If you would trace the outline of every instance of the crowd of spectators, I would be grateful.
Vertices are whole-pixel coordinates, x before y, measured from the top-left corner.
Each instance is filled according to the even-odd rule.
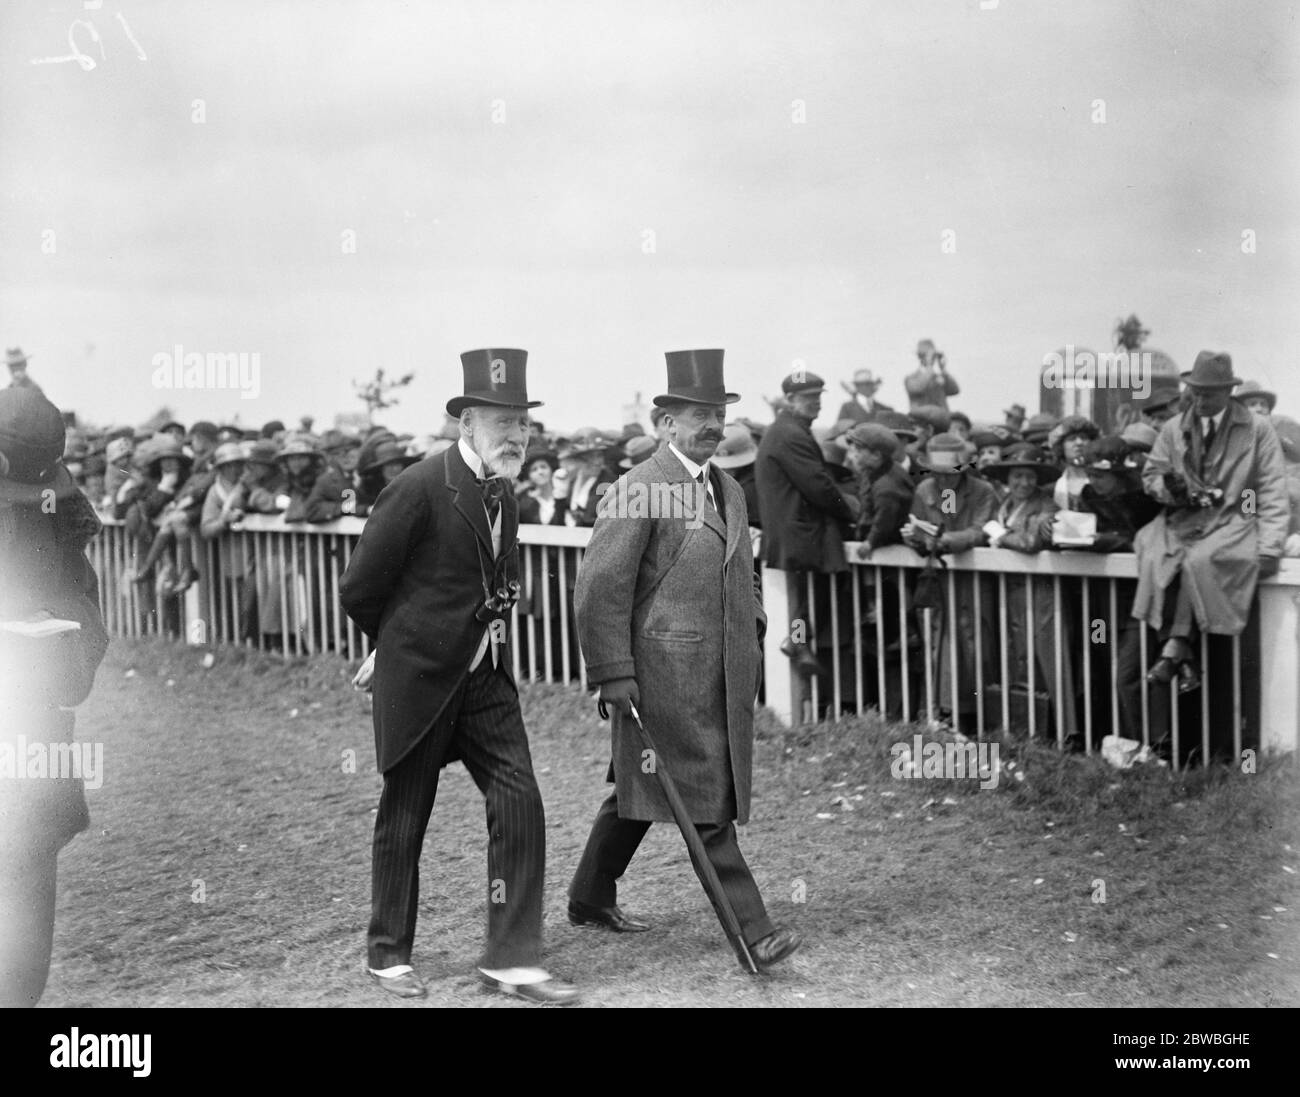
[[[1239,633],[1240,620],[1207,624],[1203,605],[1216,565],[1192,544],[1213,532],[1226,488],[1255,494],[1261,571],[1267,575],[1280,556],[1300,556],[1300,422],[1277,412],[1275,393],[1234,377],[1227,355],[1202,355],[1179,392],[1161,391],[1137,407],[1122,427],[1009,406],[1001,422],[975,422],[951,404],[962,392],[932,341],[919,342],[916,370],[902,378],[909,410],[898,411],[876,398],[884,379],[867,369],[857,370],[834,422],[819,426],[824,381],[802,370],[784,379],[771,423],[733,419],[712,461],[741,483],[762,561],[798,574],[827,577],[811,607],[798,583],[793,618],[818,621],[816,655],[807,635],[790,634],[782,647],[802,674],[827,674],[829,599],[848,599],[849,545],[860,562],[889,544],[906,544],[939,565],[947,555],[986,545],[1021,552],[1143,552],[1143,531],[1164,522],[1148,554],[1186,555],[1188,568],[1148,569],[1136,612],[1151,625],[1157,660],[1144,677],[1190,691],[1200,684],[1194,649],[1199,631]],[[155,428],[69,429],[64,464],[101,515],[124,522],[133,552],[126,578],[167,598],[183,592],[198,579],[203,541],[214,541],[249,514],[279,514],[285,522],[322,523],[347,515],[365,516],[386,484],[410,464],[455,444],[460,427],[449,417],[437,433],[416,438],[376,426],[361,434],[332,429],[316,434],[307,417],[292,431],[276,420],[256,430],[207,422],[162,424]],[[655,408],[649,423],[555,435],[536,421],[517,487],[521,524],[592,526],[607,486],[662,445],[662,410]],[[1020,685],[1025,706],[1046,695],[1049,721],[1061,664],[1072,686],[1063,702],[1068,733],[1078,732],[1077,651],[1056,651],[1059,624],[1049,578],[1040,577],[1011,591],[1008,636],[988,635],[985,651],[1010,648],[1013,663],[1038,666]],[[890,655],[918,645],[918,634],[901,635],[897,608],[930,608],[936,651],[956,632],[960,656],[955,669],[946,658],[935,666],[945,718],[955,695],[961,708],[977,705],[974,633],[983,627],[966,588],[953,621],[925,570],[912,587],[889,582],[869,594],[865,626],[875,626],[875,605],[883,606]],[[277,575],[258,575],[229,538],[220,547],[219,568],[240,580],[244,635],[280,636],[285,627],[269,606]],[[8,353],[14,385],[33,386],[17,350]],[[1126,633],[1137,628],[1131,595],[1122,607]],[[1145,678],[1113,684],[1132,700]],[[1223,395],[1223,407],[1200,401],[1206,392]],[[525,593],[520,611],[540,612]],[[1215,447],[1212,420],[1224,440]],[[1254,572],[1238,580],[1253,589]]]

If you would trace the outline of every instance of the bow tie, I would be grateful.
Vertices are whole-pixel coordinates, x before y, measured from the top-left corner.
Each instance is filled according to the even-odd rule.
[[[500,504],[507,494],[508,486],[504,477],[494,476],[486,479],[476,477],[476,482],[483,494],[485,504],[491,513],[495,507]]]

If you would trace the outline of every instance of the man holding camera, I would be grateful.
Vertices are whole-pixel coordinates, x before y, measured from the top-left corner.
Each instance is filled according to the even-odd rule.
[[[540,965],[546,823],[511,669],[507,627],[518,592],[518,505],[512,488],[520,473],[530,429],[525,379],[526,351],[487,348],[462,354],[466,394],[448,401],[447,412],[460,420],[458,444],[403,470],[378,496],[340,586],[343,608],[377,646],[373,658],[374,718],[378,765],[384,781],[373,839],[372,915],[368,933],[369,973],[384,989],[400,997],[423,997],[427,990],[410,963],[418,903],[418,863],[442,767],[461,759],[486,799],[488,832],[487,943],[478,968],[487,987],[542,1004],[567,1005],[579,997],[575,988],[552,978]],[[364,666],[356,684],[365,686],[370,672]]]
[[[957,383],[946,370],[946,360],[944,354],[936,349],[934,343],[928,339],[922,339],[917,346],[918,368],[904,379],[904,387],[909,397],[911,411],[919,407],[934,406],[949,412],[948,397],[957,395],[960,390]]]
[[[1136,533],[1138,586],[1132,614],[1157,630],[1164,646],[1147,676],[1150,683],[1164,686],[1177,677],[1182,693],[1197,688],[1201,675],[1194,656],[1198,631],[1229,636],[1241,634],[1248,620],[1257,579],[1276,574],[1290,516],[1281,446],[1271,424],[1230,398],[1237,384],[1229,354],[1201,351],[1191,371],[1181,375],[1192,397],[1188,409],[1164,424],[1142,472],[1143,488],[1166,509]]]

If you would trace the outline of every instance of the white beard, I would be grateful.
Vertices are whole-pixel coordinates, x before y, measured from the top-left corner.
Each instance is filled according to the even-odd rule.
[[[507,451],[513,448],[507,445],[502,445],[485,454],[480,454],[483,460],[485,470],[488,475],[504,477],[512,482],[519,478],[523,465],[523,456],[506,456]]]

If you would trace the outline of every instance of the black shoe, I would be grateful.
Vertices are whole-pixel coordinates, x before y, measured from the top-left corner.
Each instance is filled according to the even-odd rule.
[[[800,936],[794,931],[785,927],[778,927],[775,931],[750,946],[750,954],[760,969],[765,969],[783,960],[793,953],[802,943]]]
[[[558,979],[548,979],[541,982],[529,984],[513,984],[502,982],[480,971],[479,976],[481,983],[488,989],[512,996],[519,997],[536,1004],[555,1006],[566,1006],[578,1002],[581,996],[577,988]]]
[[[1161,658],[1151,667],[1146,676],[1147,682],[1152,685],[1167,686],[1179,672],[1179,664],[1173,659],[1166,656]]]
[[[596,907],[571,898],[568,905],[568,917],[571,924],[582,927],[589,926],[603,926],[615,932],[624,933],[644,932],[652,928],[648,924],[629,918],[615,905],[608,907]]]
[[[427,996],[427,989],[418,975],[413,970],[393,976],[380,976],[371,970],[370,977],[381,986],[384,990],[401,998],[419,998]]]

